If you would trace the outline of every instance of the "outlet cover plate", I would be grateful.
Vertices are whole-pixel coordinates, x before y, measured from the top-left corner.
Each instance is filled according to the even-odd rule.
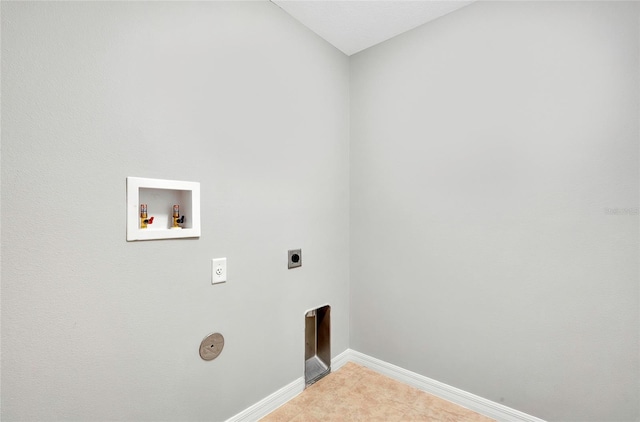
[[[211,283],[214,284],[225,282],[227,281],[227,263],[226,258],[222,258],[212,259],[212,268]]]
[[[292,250],[288,250],[288,269],[297,268],[297,267],[301,267],[302,263],[302,260],[301,249],[296,249]]]

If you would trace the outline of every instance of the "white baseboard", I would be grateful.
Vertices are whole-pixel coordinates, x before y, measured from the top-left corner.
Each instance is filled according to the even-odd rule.
[[[303,391],[305,386],[304,377],[300,377],[294,381],[255,404],[241,412],[230,418],[225,422],[255,422],[272,412],[276,409],[295,397]]]
[[[434,395],[468,409],[494,419],[500,422],[546,422],[543,420],[535,417],[437,381],[351,349],[348,349],[332,359],[331,367],[332,371],[336,371],[346,363],[353,362],[371,369],[381,374]],[[267,415],[302,392],[305,386],[304,377],[301,377],[238,414],[230,418],[225,422],[254,422]]]
[[[389,363],[353,350],[349,349],[342,353],[349,355],[343,359],[359,364],[396,380],[417,388],[468,409],[501,422],[544,422],[543,420],[481,397],[475,395],[440,382],[410,371]]]
[[[337,356],[332,359],[331,364],[331,370],[332,372],[336,371],[346,364],[347,363],[351,361],[351,349],[347,349],[341,353]]]
[[[228,419],[226,422],[254,422],[264,417],[295,397],[303,391],[305,387],[304,375],[303,376],[258,402],[243,411]],[[331,371],[336,371],[350,360],[352,350],[348,349],[332,359],[331,366]]]

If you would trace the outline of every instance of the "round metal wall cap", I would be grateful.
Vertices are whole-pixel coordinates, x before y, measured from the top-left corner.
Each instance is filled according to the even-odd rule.
[[[208,361],[213,360],[219,356],[223,349],[224,345],[224,337],[219,333],[212,333],[205,337],[201,342],[199,351],[200,357],[204,360]]]

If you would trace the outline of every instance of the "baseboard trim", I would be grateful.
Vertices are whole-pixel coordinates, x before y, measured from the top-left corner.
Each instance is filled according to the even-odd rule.
[[[254,422],[264,417],[295,397],[303,391],[305,386],[304,377],[300,377],[294,381],[243,411],[228,419],[226,422]]]
[[[332,371],[336,371],[349,362],[359,364],[391,378],[404,383],[501,422],[546,422],[543,420],[481,397],[456,388],[354,350],[348,349],[332,359]],[[250,407],[227,420],[226,422],[254,422],[269,414],[302,392],[305,386],[304,377],[301,377]]]
[[[341,353],[337,356],[332,359],[331,364],[331,372],[336,371],[350,361],[351,355],[351,349],[347,349]]]
[[[226,420],[226,422],[254,422],[264,417],[295,397],[303,391],[305,387],[304,376],[301,377],[236,415]],[[331,370],[336,371],[350,361],[351,354],[351,350],[349,348],[331,360]]]
[[[501,422],[546,422],[538,418],[451,386],[429,378],[381,360],[353,350],[349,349],[343,353],[347,355],[344,359],[359,364],[396,380],[412,386],[473,411]]]

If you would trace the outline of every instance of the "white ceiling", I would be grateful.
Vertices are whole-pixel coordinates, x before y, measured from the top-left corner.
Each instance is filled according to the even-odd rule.
[[[346,54],[351,55],[451,12],[472,3],[474,1],[448,0],[338,0],[270,0],[310,29]]]

